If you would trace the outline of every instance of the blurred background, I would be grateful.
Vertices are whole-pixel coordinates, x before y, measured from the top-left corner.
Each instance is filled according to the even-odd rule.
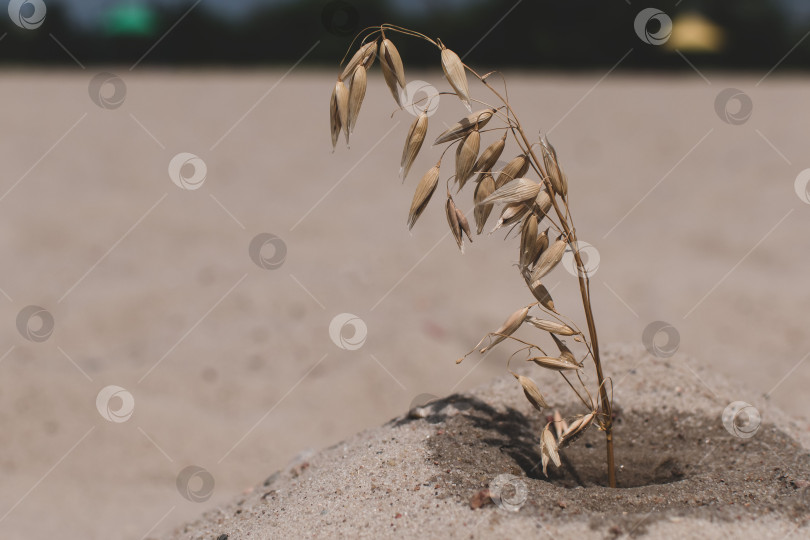
[[[440,152],[426,143],[404,183],[397,177],[402,146],[413,115],[397,107],[375,63],[352,142],[332,149],[328,120],[329,97],[355,34],[369,25],[392,22],[440,39],[480,73],[502,69],[513,106],[530,136],[548,135],[569,177],[571,207],[592,275],[592,294],[601,344],[630,343],[674,364],[689,354],[750,389],[744,396],[716,396],[718,425],[728,401],[761,402],[764,423],[772,406],[806,418],[810,400],[810,338],[807,327],[810,208],[809,109],[810,3],[801,0],[673,1],[600,0],[226,1],[3,0],[0,12],[0,336],[0,475],[0,536],[12,538],[154,539],[207,511],[225,515],[218,507],[286,466],[302,466],[311,453],[406,412],[416,402],[465,390],[503,374],[510,347],[453,362],[519,307],[533,301],[516,271],[517,242],[504,231],[478,236],[461,256],[447,230],[441,187],[412,231],[404,225],[415,185]],[[435,47],[391,32],[415,92],[447,91]],[[557,306],[584,326],[576,280],[563,264],[546,280]],[[468,113],[454,96],[441,95],[430,118],[428,140]],[[471,215],[472,188],[453,197]],[[470,83],[473,97],[490,100],[483,87]],[[453,174],[449,155],[443,163],[442,181]],[[499,166],[519,153],[511,144]],[[618,386],[624,376],[604,366]],[[556,380],[538,373],[540,387]]]

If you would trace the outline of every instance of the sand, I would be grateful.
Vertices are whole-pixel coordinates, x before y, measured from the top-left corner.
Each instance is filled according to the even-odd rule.
[[[0,186],[1,297],[0,424],[6,442],[0,464],[0,533],[7,537],[128,539],[161,534],[221,505],[307,449],[318,450],[405,413],[416,396],[460,393],[504,373],[507,350],[456,367],[454,360],[528,298],[512,266],[517,246],[498,235],[477,239],[462,258],[448,237],[441,205],[433,201],[410,235],[404,225],[411,196],[421,172],[436,161],[435,151],[419,156],[404,187],[395,176],[410,116],[399,113],[375,71],[351,147],[331,153],[326,112],[334,73],[297,71],[215,72],[142,71],[111,67],[126,82],[127,96],[120,109],[102,110],[87,95],[95,71],[4,72],[0,93],[5,134],[0,150],[4,173]],[[509,74],[511,100],[532,133],[547,129],[569,173],[572,202],[581,239],[596,246],[601,256],[592,291],[602,343],[641,343],[644,327],[661,319],[679,330],[678,348],[726,378],[746,384],[749,391],[738,399],[753,402],[770,391],[769,402],[800,418],[807,415],[810,338],[806,331],[809,206],[796,196],[793,180],[805,168],[806,78],[782,76],[779,69],[758,85],[761,76],[695,75],[609,75]],[[208,175],[199,190],[181,190],[168,177],[169,162],[180,152],[192,152],[205,160]],[[755,111],[745,124],[729,125],[715,115],[715,97],[726,87],[737,87],[752,97]],[[95,406],[100,390],[117,384],[134,397],[134,412],[124,423],[106,421]],[[39,343],[22,338],[16,326],[17,315],[29,304],[43,307],[54,317],[53,335]],[[340,349],[329,337],[330,321],[345,312],[364,320],[368,336],[359,350]],[[286,260],[276,269],[260,269],[249,256],[249,244],[261,233],[277,234],[287,246]],[[189,466],[203,467],[216,483],[202,503],[185,499],[175,486],[179,473]],[[555,302],[577,316],[577,292],[564,269],[558,269]],[[465,112],[459,104],[444,101],[431,122],[431,134]],[[438,81],[438,73],[412,73],[407,77]],[[468,209],[470,193],[457,198]]]
[[[603,436],[595,429],[564,451],[564,468],[550,471],[548,480],[541,473],[536,437],[545,420],[524,401],[513,378],[506,376],[461,395],[453,395],[357,435],[279,471],[225,507],[207,512],[201,519],[176,530],[171,539],[246,538],[500,538],[512,537],[601,538],[633,537],[772,538],[807,535],[810,522],[810,452],[796,440],[808,440],[807,424],[797,427],[771,407],[763,412],[768,419],[742,438],[725,429],[721,420],[723,404],[741,394],[681,354],[666,360],[650,357],[642,347],[613,347],[605,358],[623,380],[615,395],[618,481],[619,489],[604,488]],[[550,396],[567,416],[581,409],[562,392],[551,392]]]

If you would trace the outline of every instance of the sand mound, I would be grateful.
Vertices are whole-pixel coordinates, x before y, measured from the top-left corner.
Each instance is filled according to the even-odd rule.
[[[604,360],[615,386],[617,460],[619,489],[604,488],[604,439],[593,429],[564,452],[563,466],[542,475],[536,437],[546,420],[524,401],[513,378],[504,376],[467,394],[448,396],[290,465],[227,506],[205,513],[200,520],[177,529],[170,537],[188,539],[381,537],[436,538],[509,537],[611,538],[626,536],[727,538],[732,537],[783,538],[788,534],[808,535],[810,501],[810,459],[808,426],[791,421],[769,404],[709,373],[693,360],[680,356],[664,359],[652,357],[642,348],[622,346],[607,350]],[[580,412],[564,387],[552,388],[543,377],[549,400],[565,414]],[[734,401],[751,403],[736,424],[723,423],[723,414]]]

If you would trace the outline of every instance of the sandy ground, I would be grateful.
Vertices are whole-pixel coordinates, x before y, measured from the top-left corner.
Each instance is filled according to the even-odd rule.
[[[501,375],[507,351],[457,366],[454,360],[528,298],[512,266],[517,246],[497,235],[477,240],[462,258],[448,237],[441,202],[433,201],[410,235],[404,225],[412,193],[421,173],[438,159],[436,151],[423,151],[404,188],[395,176],[410,115],[394,112],[393,102],[375,70],[351,146],[331,154],[326,111],[334,73],[305,72],[201,73],[116,69],[127,87],[123,105],[106,111],[89,98],[88,86],[96,70],[55,73],[5,72],[0,87],[0,116],[6,133],[0,145],[0,269],[0,427],[6,440],[0,461],[0,534],[10,537],[138,538],[159,534],[227,501],[304,450],[322,448],[405,412],[419,394],[449,395]],[[696,356],[714,371],[749,386],[749,403],[769,392],[771,402],[797,416],[807,416],[810,342],[807,325],[810,206],[797,197],[793,181],[806,168],[807,78],[780,76],[778,71],[760,82],[761,76],[699,76],[510,74],[510,98],[530,131],[550,131],[571,182],[571,202],[581,239],[597,247],[601,261],[592,283],[601,342],[641,343],[643,329],[656,320],[677,328],[679,351]],[[167,172],[173,156],[190,151],[205,162],[208,174],[199,190],[178,189]],[[726,123],[714,112],[716,95],[729,86],[742,90],[753,102],[753,115],[739,126]],[[330,322],[343,312],[357,315],[367,327],[367,338],[357,350],[340,349],[329,337]],[[283,263],[276,265],[272,248],[262,251],[273,269],[260,268],[249,255],[250,242],[261,233],[277,234],[287,248]],[[578,316],[573,278],[558,268],[554,300],[565,311]],[[465,113],[460,104],[445,99],[431,122],[431,134]],[[41,341],[35,316],[27,327],[27,305],[42,306],[53,318],[53,333]],[[103,397],[100,414],[96,397],[109,384],[122,387],[107,409]],[[205,469],[186,483],[197,496],[176,486],[189,465]],[[408,78],[441,82],[437,73],[408,73]],[[471,194],[458,198],[469,209]]]
[[[616,452],[618,490],[605,487],[604,436],[593,428],[562,451],[562,467],[549,466],[547,479],[541,471],[536,435],[547,421],[525,401],[513,377],[506,375],[467,393],[432,402],[375,429],[367,430],[273,474],[227,506],[209,511],[199,520],[177,528],[171,539],[182,540],[265,538],[596,538],[758,538],[779,540],[807,537],[810,505],[810,452],[801,442],[810,438],[807,424],[795,425],[771,405],[755,401],[768,421],[751,423],[742,431],[727,430],[721,421],[723,404],[746,392],[723,381],[692,359],[681,355],[666,359],[652,357],[640,346],[611,346],[605,355],[620,382],[615,395],[615,436],[623,442]],[[565,387],[554,391],[555,374],[522,368],[550,390],[545,397],[569,417],[583,408]]]

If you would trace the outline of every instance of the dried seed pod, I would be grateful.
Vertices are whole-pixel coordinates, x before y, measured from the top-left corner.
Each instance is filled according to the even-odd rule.
[[[504,150],[507,133],[504,132],[503,136],[488,146],[481,154],[475,163],[473,169],[474,172],[482,173],[490,170],[494,166]]]
[[[459,190],[461,190],[466,182],[472,175],[476,158],[479,150],[480,142],[480,133],[477,129],[473,129],[464,139],[462,143],[458,145],[456,156],[456,180],[459,185]]]
[[[487,220],[494,206],[493,204],[479,204],[495,191],[494,180],[491,174],[485,174],[476,187],[474,195],[474,201],[476,205],[474,209],[474,216],[477,228],[477,233],[481,234]]]
[[[523,219],[525,215],[529,213],[530,209],[530,206],[524,203],[515,203],[517,204],[508,205],[504,208],[497,224],[489,234],[493,233],[497,230],[504,226],[508,226]]]
[[[384,39],[380,45],[380,62],[383,73],[384,79],[396,102],[401,106],[401,102],[399,88],[404,88],[405,84],[403,64],[396,48],[390,40]]]
[[[549,244],[548,233],[550,228],[548,228],[544,231],[537,237],[534,250],[533,258],[531,263],[535,265],[540,256],[547,248]]]
[[[497,177],[496,182],[496,190],[513,180],[524,176],[527,172],[529,167],[529,160],[525,154],[522,154],[512,159],[501,171]]]
[[[543,188],[538,194],[535,200],[535,211],[540,216],[539,219],[543,219],[548,213],[552,206],[552,201],[550,196],[547,191]]]
[[[352,133],[366,92],[367,82],[367,76],[366,69],[362,64],[356,67],[352,78],[349,92],[348,111],[348,132]]]
[[[377,40],[367,43],[359,48],[346,65],[339,79],[345,80],[354,73],[356,68],[362,65],[367,70],[373,62],[377,46]]]
[[[502,203],[508,205],[532,201],[536,198],[542,187],[542,185],[528,178],[518,178],[498,188],[496,183],[496,191],[482,202],[483,204],[494,203]]]
[[[428,170],[421,180],[416,189],[410,209],[408,219],[408,228],[411,229],[426,207],[436,188],[439,179],[440,161],[435,166]]]
[[[577,420],[573,421],[569,427],[564,432],[560,440],[559,446],[567,445],[569,443],[585,431],[587,428],[593,421],[596,415],[595,411],[578,418]]]
[[[554,303],[547,288],[539,281],[532,281],[527,279],[527,284],[533,295],[544,308],[556,313]]]
[[[568,361],[562,358],[543,356],[538,356],[527,359],[527,361],[533,362],[539,366],[548,369],[556,371],[579,370],[583,368],[579,365]]]
[[[566,241],[562,239],[562,235],[560,235],[555,242],[548,247],[540,256],[532,272],[531,277],[532,282],[539,280],[551,271],[562,259],[567,245]]]
[[[464,251],[464,243],[462,233],[461,225],[459,221],[457,209],[452,199],[449,195],[446,204],[446,214],[447,220],[454,238],[456,242],[463,255]]]
[[[560,351],[560,358],[574,364],[580,365],[576,361],[576,359],[574,355],[562,340],[552,333],[551,336]]]
[[[425,139],[428,127],[428,115],[423,111],[413,122],[410,127],[403,150],[401,161],[400,176],[403,180],[407,175]]]
[[[523,389],[525,395],[528,400],[538,411],[542,411],[544,408],[548,408],[547,404],[544,400],[536,383],[530,378],[514,373],[511,374],[518,380]]]
[[[531,214],[524,220],[521,235],[520,250],[519,265],[521,269],[526,269],[533,260],[537,237],[538,221],[535,215]]]
[[[557,448],[557,443],[550,429],[550,424],[547,423],[541,435],[541,458],[544,475],[548,476],[547,473],[547,466],[550,460],[552,461],[556,467],[560,467],[561,463]]]
[[[465,105],[469,112],[471,109],[468,85],[464,66],[457,54],[442,45],[441,58],[442,68],[447,79],[459,98]]]
[[[557,440],[559,441],[563,434],[568,428],[568,424],[563,418],[560,413],[556,408],[553,415],[553,423]]]
[[[541,319],[534,317],[528,317],[526,321],[541,330],[554,334],[570,336],[578,334],[575,330],[564,324],[552,321]]]
[[[479,129],[485,126],[492,117],[495,109],[482,109],[471,114],[463,118],[438,136],[434,143],[434,145],[452,141],[461,138],[474,129]]]
[[[512,314],[499,329],[491,334],[496,334],[489,345],[481,349],[480,352],[483,353],[492,348],[496,345],[501,342],[517,330],[521,326],[525,319],[530,308],[528,307],[523,307]]]
[[[348,125],[347,127],[349,94],[345,84],[339,78],[335,85],[330,101],[330,122],[333,150],[334,150],[341,129],[346,130],[346,136],[348,142]]]
[[[472,244],[471,231],[468,220],[460,210],[456,208],[457,219],[462,231],[467,237]]]
[[[541,146],[545,168],[555,193],[560,194],[563,198],[567,196],[567,180],[559,165],[555,149],[544,136],[541,140]]]

